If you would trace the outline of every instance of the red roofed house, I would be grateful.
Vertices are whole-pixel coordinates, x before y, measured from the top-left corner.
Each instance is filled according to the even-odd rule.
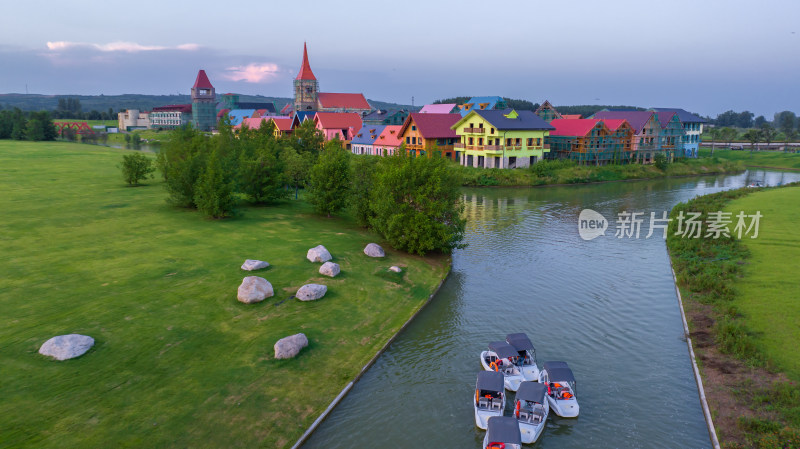
[[[402,143],[399,133],[401,125],[387,125],[373,143],[373,150],[375,155],[382,156],[386,156],[393,155]]]
[[[557,158],[574,160],[583,165],[604,165],[610,163],[624,163],[635,162],[635,153],[630,146],[633,135],[633,130],[625,120],[575,119],[553,119],[550,123],[555,129],[550,132],[546,140],[550,146],[552,156]]]
[[[462,118],[460,114],[412,113],[406,119],[399,132],[399,136],[409,154],[417,156],[424,155],[430,157],[435,153],[442,157],[446,157],[454,160],[458,158],[453,146],[461,138],[451,127]]]
[[[308,58],[307,47],[304,43],[303,60],[298,74],[294,81],[294,112],[309,111],[332,112],[353,112],[361,114],[369,113],[372,108],[361,93],[327,93],[319,92],[319,82],[313,73]]]
[[[355,132],[362,128],[362,123],[360,114],[354,113],[317,112],[314,117],[315,127],[321,131],[326,141],[337,138],[342,141],[345,149],[350,150],[350,141],[353,139]]]
[[[633,130],[634,134],[631,146],[636,155],[638,162],[646,164],[653,163],[657,153],[662,152],[661,140],[662,128],[659,121],[659,117],[654,111],[614,110],[603,110],[594,114],[593,118],[605,120],[612,119],[622,119],[626,120]],[[666,157],[671,161],[671,154]]]
[[[275,138],[291,134],[293,127],[293,119],[290,117],[270,117],[269,120],[274,124],[275,128]]]
[[[355,112],[361,114],[365,114],[370,112],[372,108],[361,93],[327,93],[321,92],[318,96],[318,101],[317,110],[324,112]]]

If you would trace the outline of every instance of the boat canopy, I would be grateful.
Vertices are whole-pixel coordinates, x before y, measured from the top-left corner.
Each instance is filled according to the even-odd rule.
[[[545,385],[537,382],[525,381],[520,384],[520,386],[516,393],[516,400],[521,400],[530,401],[542,404],[544,403],[545,396],[547,389]]]
[[[549,361],[543,363],[543,370],[547,372],[549,381],[552,382],[556,381],[567,382],[576,382],[575,378],[571,370],[568,366],[566,362],[558,361]]]
[[[488,419],[488,427],[487,434],[489,442],[498,442],[510,444],[521,444],[521,436],[517,419],[513,417],[501,416],[493,416]]]
[[[499,358],[519,357],[519,352],[513,348],[510,344],[504,341],[489,342],[489,349],[497,354]]]
[[[525,333],[513,333],[507,335],[506,340],[512,346],[518,351],[534,350],[534,346],[528,337]]]
[[[485,390],[489,391],[502,392],[504,391],[504,377],[502,373],[491,371],[482,371],[478,373],[476,388],[480,390]]]

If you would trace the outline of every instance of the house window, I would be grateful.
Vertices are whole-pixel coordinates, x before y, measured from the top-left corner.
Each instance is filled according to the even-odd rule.
[[[515,146],[521,146],[521,138],[516,138],[515,141]]]
[[[414,125],[412,125],[412,131],[416,131],[416,126]]]
[[[469,137],[468,139],[468,143],[469,145],[473,145],[474,143],[474,139],[473,137]]]
[[[494,134],[495,130],[492,126],[490,129],[490,134]]]
[[[478,145],[481,145],[482,147],[483,143],[483,138],[479,138],[478,141]]]
[[[512,146],[512,140],[514,139],[509,139],[511,138],[507,139],[506,140],[506,146]]]
[[[417,143],[417,139],[416,137],[412,137],[412,142],[410,143],[415,144]]]
[[[526,144],[528,147],[532,147],[534,139],[532,138],[528,138]]]
[[[410,144],[410,137],[406,137],[406,144]]]

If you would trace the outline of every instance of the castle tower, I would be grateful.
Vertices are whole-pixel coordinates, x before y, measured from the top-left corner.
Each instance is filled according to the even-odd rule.
[[[195,83],[191,89],[192,107],[192,123],[194,128],[203,131],[209,131],[216,126],[216,99],[215,90],[208,78],[204,70],[199,70]]]
[[[310,67],[308,59],[306,44],[304,42],[304,47],[303,60],[300,71],[294,81],[294,109],[296,112],[307,111],[312,111],[317,109],[319,84]]]

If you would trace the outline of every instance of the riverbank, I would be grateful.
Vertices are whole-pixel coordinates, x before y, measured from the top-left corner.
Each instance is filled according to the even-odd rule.
[[[742,150],[714,149],[714,158],[721,160],[741,163],[746,167],[775,169],[786,170],[800,170],[800,153],[791,153],[780,151],[759,151],[751,152],[748,150]],[[701,148],[699,153],[701,157],[710,157],[711,151],[709,148]]]
[[[575,184],[622,181],[644,179],[655,179],[667,177],[734,173],[744,170],[740,162],[702,158],[683,160],[670,164],[663,169],[650,165],[632,164],[628,165],[578,166],[566,161],[542,161],[527,169],[487,169],[459,166],[459,170],[463,178],[463,185],[467,187],[490,186],[533,186]]]
[[[756,448],[797,447],[800,442],[800,389],[794,382],[800,381],[800,357],[794,347],[800,336],[796,326],[800,311],[794,299],[800,285],[794,274],[798,266],[800,239],[794,231],[798,215],[795,205],[800,199],[800,185],[774,189],[742,189],[703,196],[676,206],[670,215],[674,218],[681,212],[702,212],[700,219],[706,220],[709,212],[728,211],[734,216],[743,210],[746,214],[762,213],[758,239],[694,239],[675,236],[676,224],[673,220],[667,243],[675,270],[692,339],[705,386],[705,391],[722,447],[752,447]]]
[[[319,218],[304,201],[287,201],[271,207],[247,207],[237,218],[221,221],[205,220],[196,212],[168,207],[160,180],[151,180],[143,187],[127,188],[117,167],[126,151],[68,143],[36,143],[0,141],[1,190],[0,204],[6,219],[0,223],[4,257],[0,262],[0,311],[6,319],[0,330],[4,380],[0,388],[0,446],[49,448],[141,445],[197,447],[290,447],[338,394],[424,303],[449,270],[450,257],[414,257],[388,249],[386,259],[371,259],[363,254],[364,245],[379,238],[358,228],[352,220]],[[93,336],[97,345],[85,356],[66,362],[53,362],[37,354],[38,347],[51,336],[73,332]],[[277,294],[259,304],[245,305],[236,301],[236,289],[244,276],[251,274],[267,278]],[[304,331],[311,343],[296,359],[274,361],[272,345],[281,337]],[[324,243],[343,270],[334,280],[318,275],[319,266],[305,260],[306,249]],[[298,287],[311,281],[328,285],[328,294],[318,302],[304,303],[289,298]],[[238,268],[246,257],[267,260],[272,267],[252,274]],[[391,264],[403,267],[401,275],[386,271]]]

